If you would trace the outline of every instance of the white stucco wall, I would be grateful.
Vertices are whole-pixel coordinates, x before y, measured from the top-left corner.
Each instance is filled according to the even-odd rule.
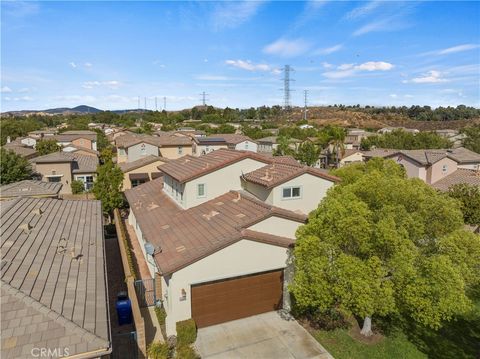
[[[266,244],[247,240],[242,240],[223,249],[172,274],[169,284],[165,291],[168,298],[165,308],[167,312],[166,325],[167,335],[174,335],[176,332],[176,322],[191,318],[191,285],[211,281],[272,270],[285,268],[287,263],[288,255],[288,249],[281,247]],[[182,289],[186,291],[187,295],[185,300],[180,300]]]
[[[457,169],[457,162],[449,158],[444,158],[431,165],[427,170],[427,175],[426,179],[427,183],[432,184],[442,179],[446,176],[456,171]]]
[[[247,173],[253,171],[266,165],[265,163],[253,159],[247,158],[190,181],[185,184],[184,197],[184,208],[190,208],[222,195],[232,190],[242,190],[241,179],[242,173]],[[197,195],[197,184],[205,184],[206,196],[199,198]]]
[[[140,143],[135,145],[131,146],[127,149],[127,162],[132,162],[142,158],[149,155],[159,156],[159,151],[158,147],[147,143]],[[145,150],[146,151],[142,152],[142,148],[143,144],[145,146]]]
[[[427,180],[427,171],[425,167],[402,155],[400,155],[396,157],[392,157],[390,158],[396,161],[396,162],[404,167],[408,178],[419,178],[426,182]]]
[[[279,236],[295,239],[295,233],[298,227],[302,225],[303,223],[298,222],[290,220],[275,216],[272,216],[252,226],[248,227],[248,229]]]
[[[140,227],[137,223],[135,216],[132,210],[131,209],[129,215],[128,219],[128,223],[132,226],[134,230],[142,251],[143,255],[146,259],[150,273],[153,279],[155,276],[155,272],[157,272],[157,268],[151,255],[147,255],[145,249],[145,243]]]
[[[308,174],[304,174],[273,188],[273,205],[282,208],[294,211],[299,211],[306,214],[317,208],[319,203],[325,196],[328,189],[334,185],[334,183],[325,179]],[[282,195],[283,188],[288,187],[296,187],[301,186],[301,194],[300,198],[284,199]]]
[[[250,141],[247,140],[236,144],[235,149],[238,150],[244,150],[248,151],[257,152],[258,151],[258,147],[257,143]]]

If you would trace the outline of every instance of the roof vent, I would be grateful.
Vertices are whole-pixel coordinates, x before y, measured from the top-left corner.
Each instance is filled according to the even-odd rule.
[[[150,211],[159,207],[159,205],[158,205],[153,202],[152,202],[147,206],[147,210]]]
[[[225,203],[221,201],[214,203],[219,206],[223,205]]]
[[[24,233],[28,235],[29,233],[30,235],[31,230],[33,227],[28,223],[25,223],[21,224],[18,228],[22,230],[23,230]]]
[[[241,197],[240,193],[237,192],[237,197],[231,200],[236,203],[236,202],[240,201]]]

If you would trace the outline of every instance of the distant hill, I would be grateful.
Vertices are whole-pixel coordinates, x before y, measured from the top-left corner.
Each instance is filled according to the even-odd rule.
[[[35,114],[47,114],[54,115],[58,114],[62,115],[71,114],[84,114],[93,113],[91,114],[102,112],[104,111],[90,106],[85,105],[81,105],[71,108],[64,107],[60,108],[56,108],[43,110],[30,110],[12,111],[1,113],[4,115],[21,116],[25,116]]]

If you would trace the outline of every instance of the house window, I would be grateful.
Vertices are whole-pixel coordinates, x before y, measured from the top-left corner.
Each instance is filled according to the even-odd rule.
[[[182,146],[178,146],[178,154],[181,155],[183,154],[183,147]]]
[[[142,155],[146,155],[146,148],[145,144],[142,143],[141,148],[141,153]]]
[[[126,155],[125,150],[126,149],[120,148],[119,149],[119,155],[124,156]]]
[[[285,199],[301,198],[301,191],[299,186],[295,186],[297,187],[286,187],[282,189],[282,197]]]
[[[78,176],[77,175],[76,180],[79,180],[83,182],[85,191],[89,191],[93,187],[93,183],[94,181],[93,176],[86,175],[84,176]]]
[[[204,197],[206,196],[205,185],[206,184],[197,184],[197,197],[200,198]]]
[[[446,173],[448,169],[448,167],[445,163],[445,165],[443,165],[442,170],[443,173]]]
[[[140,185],[146,182],[146,181],[142,179],[143,180],[131,180],[132,188]]]
[[[48,182],[61,182],[61,176],[49,176],[48,178]]]
[[[245,144],[245,149],[249,150],[248,149],[249,147],[249,143],[247,141]]]

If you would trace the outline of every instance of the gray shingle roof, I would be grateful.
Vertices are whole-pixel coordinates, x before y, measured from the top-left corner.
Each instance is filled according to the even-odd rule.
[[[70,355],[79,355],[98,350],[99,356],[109,351],[111,347],[107,293],[101,205],[99,201],[76,201],[49,199],[20,198],[6,202],[1,208],[1,254],[2,268],[0,280],[1,284],[1,319],[2,357],[31,357],[30,351],[33,347],[60,348],[68,348]]]
[[[5,198],[20,197],[56,197],[62,188],[62,184],[57,182],[45,182],[33,180],[24,180],[17,182],[8,184],[0,187],[0,198],[5,199]]]
[[[32,163],[59,163],[72,162],[72,173],[95,173],[99,162],[98,157],[90,155],[84,155],[74,152],[56,152],[38,157],[31,160]]]
[[[25,146],[19,143],[13,142],[12,143],[8,143],[3,146],[4,149],[11,151],[23,157],[29,157],[29,158],[34,156],[37,154],[36,150],[30,147]]]

